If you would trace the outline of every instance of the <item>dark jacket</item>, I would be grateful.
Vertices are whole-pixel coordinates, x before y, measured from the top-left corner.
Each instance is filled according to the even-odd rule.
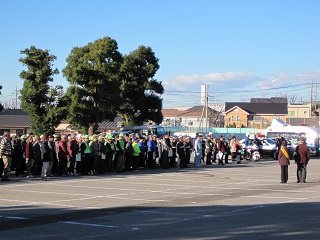
[[[296,151],[296,162],[299,162],[303,164],[307,164],[310,158],[310,155],[309,148],[306,144],[302,143],[299,143],[297,147],[296,148],[295,153]]]

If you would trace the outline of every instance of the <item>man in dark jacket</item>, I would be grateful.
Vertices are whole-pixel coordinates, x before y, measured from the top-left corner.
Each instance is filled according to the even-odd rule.
[[[310,158],[310,155],[309,148],[303,140],[300,140],[298,145],[295,150],[295,159],[297,166],[297,183],[306,183],[307,169],[307,165]]]
[[[227,150],[225,146],[226,146],[225,144],[224,135],[223,137],[221,134],[220,139],[217,143],[218,155],[219,161],[219,165],[226,165],[223,163],[223,159],[226,154],[227,154]]]

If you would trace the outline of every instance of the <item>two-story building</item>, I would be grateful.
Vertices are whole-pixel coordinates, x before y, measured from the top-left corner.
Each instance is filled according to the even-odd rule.
[[[270,125],[273,119],[282,119],[284,122],[288,113],[287,102],[226,102],[224,116],[225,114],[225,127],[235,127],[240,128],[238,127],[255,128],[265,128]]]

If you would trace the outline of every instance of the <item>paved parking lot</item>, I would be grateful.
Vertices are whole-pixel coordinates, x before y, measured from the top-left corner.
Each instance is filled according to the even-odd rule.
[[[296,183],[295,171],[296,167],[293,160],[289,168],[289,184],[280,184],[280,168],[275,160],[263,160],[259,162],[245,162],[239,165],[234,163],[224,166],[213,165],[187,169],[169,169],[141,170],[137,172],[96,176],[84,176],[53,178],[47,180],[18,178],[7,182],[1,182],[0,203],[0,239],[169,239],[320,239],[320,160],[312,159],[308,167],[307,183],[301,184]]]

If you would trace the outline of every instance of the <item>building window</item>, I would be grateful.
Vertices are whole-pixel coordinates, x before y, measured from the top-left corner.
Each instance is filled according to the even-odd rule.
[[[239,116],[232,116],[232,117],[231,121],[234,122],[241,122],[241,117]]]
[[[288,116],[295,116],[295,111],[288,111]]]

